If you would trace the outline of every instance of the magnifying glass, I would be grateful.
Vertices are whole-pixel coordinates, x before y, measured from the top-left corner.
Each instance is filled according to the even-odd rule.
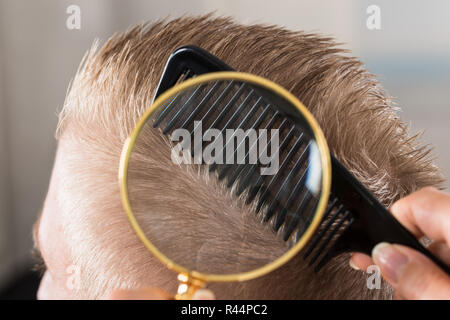
[[[197,289],[209,282],[242,281],[265,275],[286,263],[301,250],[308,264],[318,272],[332,257],[344,252],[361,252],[370,254],[374,246],[383,241],[405,245],[422,252],[450,275],[450,268],[424,248],[329,151],[323,134],[317,122],[304,105],[288,91],[267,79],[251,74],[236,72],[205,51],[195,47],[185,47],[174,53],[168,63],[157,92],[157,99],[141,118],[123,147],[119,171],[122,202],[132,226],[142,242],[164,265],[178,273],[179,285],[176,299],[189,299]],[[170,214],[171,205],[153,202],[156,183],[147,183],[159,165],[149,164],[148,157],[152,152],[161,152],[165,167],[172,166],[173,173],[188,172],[194,185],[200,176],[221,192],[241,201],[247,209],[219,211],[213,202],[204,206],[204,210]],[[155,135],[165,141],[162,148],[155,150]],[[183,188],[187,196],[197,188]],[[158,185],[164,186],[164,179]]]
[[[297,99],[284,89],[269,80],[249,74],[234,72],[220,72],[200,76],[186,81],[163,93],[142,117],[124,146],[120,169],[120,176],[122,200],[132,226],[145,246],[169,268],[179,273],[181,283],[177,298],[190,297],[196,287],[212,281],[242,281],[264,275],[285,263],[302,249],[319,224],[327,204],[331,180],[330,158],[324,136],[315,120],[309,112]],[[221,217],[199,212],[182,218],[189,222],[188,227],[179,228],[180,221],[151,206],[152,189],[142,182],[145,171],[146,153],[152,152],[151,136],[156,132],[175,139],[167,147],[172,165],[204,167],[193,170],[203,170],[214,179],[221,179],[226,187],[246,195],[247,202],[257,201],[263,197],[267,202],[261,204],[256,213]],[[246,233],[251,229],[252,233],[259,233],[261,241],[253,243]],[[211,159],[207,159],[205,149],[215,147]],[[262,212],[269,210],[274,213],[272,217],[266,217]],[[215,224],[215,219],[226,222],[224,226]],[[200,128],[202,140],[195,139]],[[275,229],[276,220],[283,219]],[[227,256],[227,263],[223,262],[222,256]],[[266,248],[279,248],[274,252]],[[209,135],[215,139],[203,139]],[[200,153],[201,160],[194,158]]]

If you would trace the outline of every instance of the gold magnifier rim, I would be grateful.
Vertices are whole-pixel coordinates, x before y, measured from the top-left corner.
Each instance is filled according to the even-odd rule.
[[[122,203],[128,218],[137,235],[144,244],[167,268],[191,278],[206,282],[223,282],[248,280],[262,276],[276,269],[286,263],[304,247],[320,223],[327,205],[331,186],[331,163],[329,150],[323,133],[315,118],[303,104],[291,93],[279,85],[265,78],[247,73],[232,71],[215,72],[202,75],[187,80],[169,89],[159,96],[150,108],[146,110],[125,142],[122,151],[119,169],[119,180]],[[146,123],[148,118],[167,100],[183,90],[208,82],[221,80],[233,80],[246,82],[257,85],[273,91],[281,96],[297,108],[299,112],[303,115],[311,126],[320,152],[322,169],[322,189],[317,208],[311,223],[297,243],[279,258],[263,266],[253,270],[234,274],[208,274],[188,269],[174,262],[157,249],[146,236],[140,227],[132,211],[128,195],[127,174],[130,157],[140,131]]]

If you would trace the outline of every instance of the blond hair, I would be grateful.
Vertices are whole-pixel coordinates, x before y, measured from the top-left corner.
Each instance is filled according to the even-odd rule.
[[[65,233],[72,239],[72,254],[74,261],[82,266],[84,283],[79,293],[80,297],[100,298],[104,292],[118,287],[127,288],[155,285],[174,291],[175,285],[174,276],[148,252],[133,233],[121,205],[117,177],[121,147],[139,118],[150,105],[166,60],[172,51],[180,46],[190,44],[199,46],[213,53],[237,70],[263,76],[285,87],[301,100],[315,116],[324,132],[331,150],[352,173],[386,205],[424,186],[439,185],[442,180],[438,170],[430,161],[428,148],[419,144],[396,114],[392,102],[372,75],[362,68],[361,62],[345,54],[332,39],[318,35],[291,31],[275,26],[258,25],[244,26],[227,19],[208,16],[188,17],[137,26],[129,31],[111,37],[98,52],[96,44],[86,56],[72,84],[61,113],[57,133],[60,152],[68,153],[64,171],[67,176],[59,187],[59,198],[64,210],[71,210],[71,221],[67,221]],[[147,159],[147,172],[141,179],[153,187],[152,206],[165,215],[182,215],[194,216],[200,212],[217,217],[216,226],[222,226],[220,215],[252,215],[253,205],[246,205],[203,171],[183,170],[165,161],[167,145],[163,137],[156,133],[151,138],[152,152]],[[392,293],[385,285],[382,290],[367,290],[365,275],[348,268],[347,254],[333,259],[317,277],[298,256],[279,269],[263,277],[248,282],[212,285],[219,298],[388,298]],[[215,263],[226,263],[228,254],[224,252]],[[261,238],[247,229],[248,237]],[[212,247],[221,251],[219,243]]]

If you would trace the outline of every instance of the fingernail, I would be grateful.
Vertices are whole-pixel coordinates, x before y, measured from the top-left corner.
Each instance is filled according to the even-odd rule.
[[[392,245],[388,243],[380,243],[376,245],[372,251],[372,257],[374,261],[380,268],[383,275],[387,280],[393,284],[397,283],[400,274],[403,268],[408,262],[408,257],[401,252]]]
[[[207,289],[198,289],[194,294],[192,298],[192,300],[215,300],[215,296],[212,291],[211,291]]]
[[[351,257],[349,260],[349,264],[352,269],[356,270],[360,270],[360,268],[355,265]]]

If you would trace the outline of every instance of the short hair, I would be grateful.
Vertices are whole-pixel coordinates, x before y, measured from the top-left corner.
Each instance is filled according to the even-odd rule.
[[[398,199],[424,186],[438,186],[442,181],[438,168],[433,165],[429,155],[430,149],[417,141],[417,136],[410,136],[408,126],[398,118],[392,101],[374,77],[363,68],[361,62],[336,45],[333,39],[316,34],[290,31],[277,26],[259,25],[241,25],[228,18],[207,15],[174,19],[139,25],[124,33],[114,35],[97,51],[98,44],[94,45],[83,60],[70,88],[61,113],[57,133],[59,148],[68,154],[64,172],[65,176],[58,190],[58,198],[64,210],[71,210],[71,220],[65,223],[66,236],[70,238],[74,263],[81,266],[82,284],[78,297],[97,298],[113,288],[132,288],[154,285],[173,291],[176,287],[175,276],[150,254],[131,229],[121,203],[117,176],[122,145],[139,118],[150,105],[165,63],[175,48],[188,44],[196,45],[209,51],[237,70],[265,77],[283,86],[303,102],[321,125],[332,153],[387,207]],[[369,290],[366,286],[366,274],[348,268],[348,253],[335,258],[317,275],[297,256],[284,266],[260,278],[240,283],[210,284],[219,298],[250,298],[293,299],[302,298],[367,299],[391,297],[392,291],[384,283],[381,290]],[[254,207],[245,203],[206,174],[182,169],[165,160],[167,145],[160,133],[154,133],[152,151],[149,155],[146,175],[141,177],[143,182],[153,186],[154,194],[149,201],[164,214],[194,216],[199,212],[236,214],[244,216],[254,214]],[[224,251],[222,263],[226,263],[227,255]],[[249,237],[256,236],[248,229]],[[218,245],[211,250],[222,250]]]

